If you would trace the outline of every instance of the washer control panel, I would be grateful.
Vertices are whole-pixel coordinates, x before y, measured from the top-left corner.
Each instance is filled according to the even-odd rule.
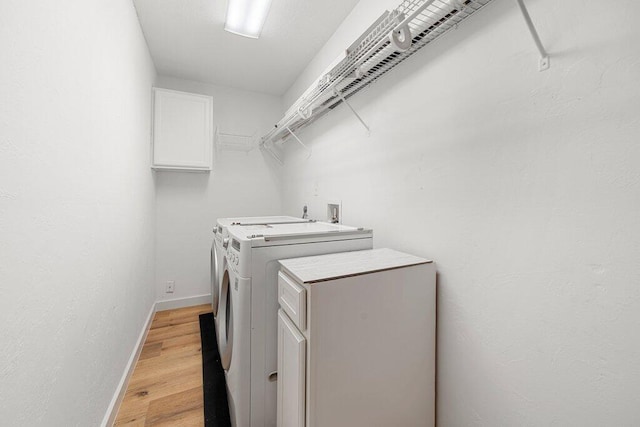
[[[242,275],[242,272],[239,270],[242,268],[241,264],[241,245],[239,241],[233,238],[231,238],[228,245],[226,259],[227,257],[227,262],[232,269],[238,273]],[[243,264],[247,263],[242,263]]]

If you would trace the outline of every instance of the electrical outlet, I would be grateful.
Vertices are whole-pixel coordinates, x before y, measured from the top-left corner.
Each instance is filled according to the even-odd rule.
[[[175,288],[175,281],[167,281],[166,286],[166,293],[173,293]]]

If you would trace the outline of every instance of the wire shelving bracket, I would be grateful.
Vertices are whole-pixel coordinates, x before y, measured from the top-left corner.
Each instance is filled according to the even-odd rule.
[[[525,21],[540,54],[539,65],[538,67],[539,71],[544,71],[550,68],[550,61],[549,56],[544,47],[537,32],[532,20],[524,3],[524,0],[516,0]]]
[[[273,145],[273,141],[269,141],[269,142],[262,144],[259,146],[261,151],[267,152],[276,162],[282,166],[284,165],[284,162],[280,155],[277,153]]]
[[[287,126],[287,130],[290,134],[303,148],[307,150],[308,154],[307,158],[309,158],[311,156],[312,152],[312,150],[300,140],[298,136],[288,127]]]
[[[309,148],[297,137],[296,133],[341,104],[345,103],[369,132],[369,127],[347,100],[354,95],[371,84],[426,45],[440,37],[492,1],[493,0],[404,0],[396,9],[384,12],[367,30],[358,40],[345,50],[339,61],[320,77],[287,111],[282,119],[267,133],[260,138],[259,146],[269,152],[274,151],[274,143],[293,138],[310,152]]]
[[[339,97],[341,101],[345,103],[357,118],[363,126],[364,126],[368,133],[370,133],[370,129],[369,127],[351,105],[338,90],[334,88],[334,91],[335,95]]]
[[[256,148],[260,144],[255,133],[252,135],[247,135],[221,132],[217,126],[215,132],[215,141],[216,151],[239,151],[248,152]]]

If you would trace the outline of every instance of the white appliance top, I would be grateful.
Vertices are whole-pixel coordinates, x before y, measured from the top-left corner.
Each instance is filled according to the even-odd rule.
[[[346,277],[422,264],[431,263],[433,261],[390,249],[377,249],[357,251],[288,259],[279,261],[285,271],[299,282],[309,284]]]
[[[233,224],[237,223],[249,225],[250,224],[266,224],[289,223],[302,223],[309,222],[310,220],[297,217],[287,216],[257,216],[255,217],[241,217],[219,218],[217,220],[217,224],[221,226],[226,227],[230,226]]]
[[[267,239],[271,237],[278,237],[299,236],[311,234],[324,234],[331,233],[352,232],[362,230],[356,227],[322,222],[306,222],[302,223],[276,223],[249,225],[233,225],[229,227],[229,233],[235,237],[242,240],[263,237]]]

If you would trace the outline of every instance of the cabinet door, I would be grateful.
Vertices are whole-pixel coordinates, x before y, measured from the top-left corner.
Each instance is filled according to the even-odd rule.
[[[277,410],[277,427],[305,427],[305,408],[306,344],[304,336],[299,332],[293,323],[283,311],[279,309],[278,316],[278,355]]]
[[[170,169],[202,171],[211,171],[212,159],[213,126],[212,121],[212,97],[164,89],[154,88],[153,158],[153,168],[158,169]]]

